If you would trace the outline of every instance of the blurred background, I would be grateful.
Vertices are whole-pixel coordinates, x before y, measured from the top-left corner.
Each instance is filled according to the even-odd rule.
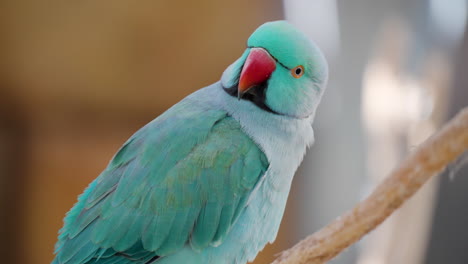
[[[50,263],[53,257],[53,248],[63,217],[89,182],[97,176],[122,143],[134,132],[188,94],[218,80],[226,67],[241,55],[248,37],[256,27],[269,20],[287,19],[305,32],[323,49],[330,65],[330,81],[314,123],[316,143],[307,155],[295,179],[278,239],[259,255],[255,263],[269,263],[275,255],[331,221],[367,195],[377,183],[413,149],[468,103],[468,37],[465,33],[467,0],[291,0],[227,1],[211,0],[189,1],[133,1],[129,0],[97,1],[17,0],[0,2],[0,247],[3,263]],[[468,263],[468,170],[453,167],[428,184],[400,210],[373,233],[331,262],[333,263],[384,264],[389,263]]]

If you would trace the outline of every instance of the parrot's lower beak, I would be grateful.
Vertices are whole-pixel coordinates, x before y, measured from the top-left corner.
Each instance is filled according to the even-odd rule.
[[[273,72],[276,68],[276,61],[265,49],[261,48],[251,48],[250,52],[245,62],[240,75],[238,89],[238,97],[239,99],[253,87],[260,85],[267,81]]]

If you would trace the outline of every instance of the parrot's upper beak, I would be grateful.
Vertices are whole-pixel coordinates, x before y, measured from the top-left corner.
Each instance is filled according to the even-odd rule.
[[[265,82],[271,75],[276,68],[276,61],[265,49],[261,48],[251,48],[250,52],[245,62],[241,72],[239,81],[238,90],[238,98],[240,99],[247,91],[253,87],[261,84]]]

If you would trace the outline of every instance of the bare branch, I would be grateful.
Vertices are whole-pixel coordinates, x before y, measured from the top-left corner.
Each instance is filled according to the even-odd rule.
[[[331,259],[375,228],[397,209],[409,198],[429,179],[440,172],[448,165],[468,150],[468,107],[466,107],[437,133],[422,144],[383,181],[366,200],[359,203],[351,210],[317,232],[282,253],[272,264],[306,264],[323,263]]]

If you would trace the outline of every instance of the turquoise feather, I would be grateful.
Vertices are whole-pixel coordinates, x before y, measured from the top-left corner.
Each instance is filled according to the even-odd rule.
[[[221,81],[195,92],[138,131],[119,149],[106,168],[87,188],[65,218],[56,246],[54,264],[177,264],[181,263],[200,264],[243,264],[252,260],[265,245],[275,239],[284,210],[292,178],[306,150],[313,142],[312,120],[328,79],[326,60],[316,46],[294,27],[283,21],[262,24],[251,36],[241,57],[224,71]],[[252,83],[244,93],[239,93],[239,84],[246,60],[253,58],[253,50],[260,51],[270,57],[269,63],[275,63],[275,68],[262,84]],[[302,66],[303,74],[298,79],[293,69]]]
[[[82,263],[98,261],[115,258],[119,261],[126,261],[118,252],[130,256],[130,251],[135,244],[139,244],[141,253],[135,256],[142,260],[150,256],[165,256],[182,248],[185,244],[190,243],[194,249],[201,250],[213,243],[220,243],[234,223],[234,213],[246,205],[238,201],[248,196],[258,180],[268,167],[267,159],[255,143],[244,134],[238,123],[223,111],[207,110],[203,106],[193,107],[188,111],[186,103],[182,102],[137,132],[127,142],[117,153],[109,164],[108,168],[91,184],[65,219],[65,224],[57,244],[57,258],[60,264]]]

